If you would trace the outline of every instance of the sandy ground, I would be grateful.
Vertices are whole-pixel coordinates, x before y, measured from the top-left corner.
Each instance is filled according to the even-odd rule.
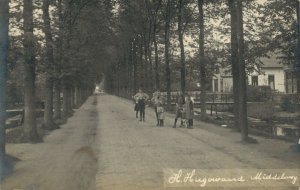
[[[7,152],[11,155],[20,159],[15,166],[15,171],[3,181],[2,190],[56,190],[88,190],[95,189],[95,176],[97,169],[97,158],[94,150],[96,130],[98,119],[98,115],[93,96],[78,110],[75,112],[73,117],[69,119],[67,124],[62,126],[61,129],[53,131],[51,134],[44,139],[44,143],[34,144],[7,144]]]
[[[290,144],[282,141],[267,139],[255,137],[260,144],[245,145],[240,142],[240,134],[232,132],[228,129],[219,128],[212,125],[197,121],[195,123],[195,129],[171,128],[174,116],[166,113],[165,127],[156,127],[156,120],[152,109],[148,108],[146,112],[146,122],[138,122],[133,111],[133,102],[112,96],[104,95],[91,97],[86,102],[61,129],[54,131],[46,137],[44,143],[36,144],[7,144],[8,153],[20,159],[16,164],[14,172],[3,181],[1,190],[23,189],[30,190],[114,190],[173,189],[164,186],[164,171],[171,171],[168,169],[197,169],[197,171],[209,171],[217,169],[220,173],[242,169],[248,170],[257,169],[299,169],[300,155],[289,150]],[[206,189],[298,189],[298,187],[270,187],[258,188],[258,186],[238,188],[220,186]],[[201,188],[177,187],[176,189],[203,189]]]

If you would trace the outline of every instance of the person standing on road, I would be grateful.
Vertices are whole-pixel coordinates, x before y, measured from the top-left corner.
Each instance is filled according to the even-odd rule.
[[[158,119],[158,126],[164,126],[164,116],[165,118],[164,113],[164,100],[162,96],[158,96],[156,100],[157,111]]]
[[[149,96],[145,93],[141,90],[143,89],[139,89],[139,92],[138,93],[134,95],[134,99],[138,102],[138,106],[140,113],[140,121],[145,121],[145,110],[146,102],[149,98]]]
[[[157,91],[153,93],[151,101],[153,102],[156,116],[157,122],[157,126],[159,126],[159,122],[157,109],[157,105],[158,101],[157,102],[158,99],[161,95],[159,90],[157,90]]]
[[[176,125],[178,118],[181,118],[181,126],[182,124],[182,116],[183,106],[185,103],[185,101],[184,96],[182,92],[180,92],[176,99],[176,114],[173,128],[176,128]]]
[[[134,110],[136,113],[136,118],[138,118],[139,108],[138,101],[135,100],[135,105]]]
[[[157,118],[157,126],[163,126],[164,116],[164,101],[165,103],[163,96],[162,97],[160,91],[156,91],[153,95],[152,99],[150,100],[154,103],[156,116]]]
[[[190,95],[187,94],[186,96],[186,100],[184,105],[185,115],[185,119],[187,119],[188,123],[188,124],[187,128],[192,129],[193,127],[193,116],[194,112],[193,107],[194,107],[193,102],[191,99]]]

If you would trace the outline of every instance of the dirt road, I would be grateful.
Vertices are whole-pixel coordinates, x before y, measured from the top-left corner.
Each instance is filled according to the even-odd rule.
[[[67,124],[62,126],[60,129],[54,131],[44,139],[44,143],[34,144],[7,144],[7,152],[11,155],[20,159],[15,166],[15,170],[12,175],[8,176],[4,181],[2,185],[2,190],[73,190],[84,190],[82,189],[90,190],[95,189],[95,176],[97,169],[97,159],[94,146],[95,142],[96,130],[98,122],[98,115],[96,105],[96,99],[91,97],[81,108],[75,112],[73,117],[69,119]]]
[[[37,190],[77,190],[112,190],[171,189],[164,186],[164,170],[169,168],[196,169],[217,169],[221,171],[240,169],[299,169],[299,155],[288,150],[288,143],[266,139],[258,138],[259,144],[246,145],[239,143],[240,135],[231,132],[227,129],[217,128],[201,122],[195,122],[196,128],[191,130],[179,128],[175,129],[171,128],[173,121],[171,115],[167,114],[165,127],[157,127],[153,111],[150,107],[146,111],[146,122],[138,122],[133,111],[133,103],[127,100],[107,95],[96,97],[91,97],[62,128],[53,132],[46,138],[44,143],[32,145],[33,144],[7,145],[8,153],[22,160],[16,164],[14,173],[5,179],[2,185],[2,189],[7,190],[16,189]],[[277,189],[290,189],[285,186]],[[251,187],[243,189],[259,189]],[[275,189],[271,187],[262,189]],[[222,186],[216,189],[223,189]]]

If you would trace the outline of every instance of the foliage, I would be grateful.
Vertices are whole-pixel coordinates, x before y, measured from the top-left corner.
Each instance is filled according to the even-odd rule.
[[[272,91],[270,87],[268,86],[253,86],[249,85],[247,89],[247,101],[250,102],[265,102],[271,99],[272,93]]]
[[[297,100],[297,96],[293,94],[286,94],[281,97],[281,105],[280,103],[281,108],[285,111],[291,112],[295,112],[297,109],[297,102],[299,105],[299,100]]]
[[[282,1],[274,0],[268,0],[265,4],[261,5],[258,10],[260,14],[259,18],[263,23],[262,27],[260,28],[263,33],[265,43],[269,51],[276,51],[282,63],[287,64],[292,64],[295,60],[294,54],[297,42],[297,24],[296,15],[297,0],[286,0]]]
[[[275,115],[275,104],[272,102],[255,102],[253,103],[248,103],[248,116],[251,117],[268,121],[273,119]]]

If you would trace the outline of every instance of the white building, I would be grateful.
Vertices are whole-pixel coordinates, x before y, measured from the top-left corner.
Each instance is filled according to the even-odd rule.
[[[297,93],[297,83],[295,75],[288,67],[278,63],[278,61],[274,58],[263,58],[262,60],[263,64],[260,68],[253,72],[248,75],[247,79],[248,85],[259,86],[270,86],[271,89],[278,92],[287,93]],[[227,68],[219,70],[221,71],[216,71],[216,73],[212,80],[212,92],[232,92],[232,82],[231,67]]]
[[[252,73],[248,77],[248,84],[254,86],[269,86],[271,89],[276,91],[285,93],[286,92],[285,87],[285,69],[283,65],[282,64],[278,64],[278,62],[272,62],[272,59],[265,59],[261,60],[263,61],[264,65],[261,66],[259,70]]]

